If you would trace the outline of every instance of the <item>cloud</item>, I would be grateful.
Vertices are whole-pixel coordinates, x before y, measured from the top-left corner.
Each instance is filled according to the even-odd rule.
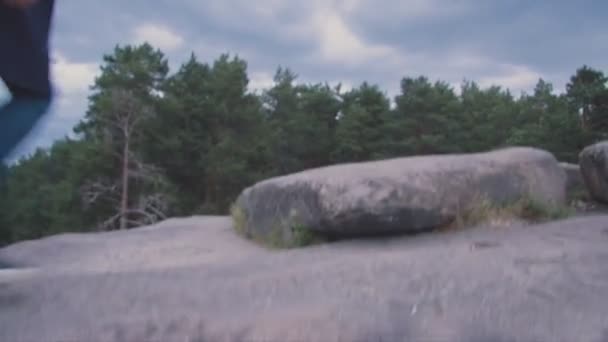
[[[267,72],[250,72],[249,75],[250,80],[249,85],[249,89],[254,91],[258,91],[270,88],[274,85],[274,79],[273,75]]]
[[[541,77],[542,79],[545,75],[530,65],[511,63],[499,60],[489,55],[485,55],[471,51],[465,50],[458,50],[447,54],[443,66],[439,65],[435,66],[441,75],[446,76],[452,76],[447,80],[456,85],[456,77],[475,81],[482,87],[498,86],[510,89],[515,96],[522,92],[530,93]]]
[[[494,85],[498,85],[504,88],[508,88],[516,95],[520,92],[525,92],[530,93],[542,75],[539,73],[526,66],[514,65],[502,65],[496,65],[498,73],[493,75],[482,77],[478,82],[481,86],[486,87]]]
[[[98,73],[98,66],[94,63],[90,63],[74,62],[65,57],[65,53],[57,52],[52,59],[51,71],[53,82],[59,89],[62,95],[69,95],[87,93],[89,85],[92,85],[95,78]]]
[[[156,24],[146,23],[136,27],[133,34],[135,43],[142,43],[147,42],[156,47],[162,50],[171,51],[178,49],[184,45],[184,38],[178,34],[172,31],[172,29],[166,26]]]
[[[515,95],[523,90],[531,91],[539,77],[554,84],[556,90],[563,91],[565,82],[583,64],[608,71],[608,45],[603,43],[608,36],[604,13],[608,10],[608,1],[593,0],[582,6],[577,2],[520,1],[426,0],[319,0],[301,1],[267,0],[252,1],[246,0],[156,0],[152,6],[149,0],[107,1],[84,0],[58,2],[53,40],[54,49],[62,52],[53,68],[59,95],[51,120],[53,127],[41,141],[60,135],[61,124],[69,133],[75,120],[86,112],[88,87],[93,81],[103,54],[112,53],[114,46],[147,41],[165,52],[173,72],[194,50],[199,60],[210,63],[222,53],[227,52],[245,59],[248,64],[251,91],[272,86],[272,77],[278,66],[287,67],[299,75],[298,81],[308,83],[327,82],[334,84],[341,82],[356,86],[365,81],[376,84],[393,96],[400,91],[399,82],[402,77],[427,76],[431,79],[445,81],[457,88],[464,79],[474,81],[482,86],[497,85],[510,88]]]
[[[314,29],[318,43],[319,52],[322,58],[325,62],[336,63],[342,63],[354,66],[371,61],[394,56],[394,50],[387,46],[365,43],[351,30],[339,14],[333,11],[329,10],[327,11],[321,11],[313,17],[311,25]]]
[[[379,22],[386,26],[388,20],[395,18],[411,21],[420,20],[427,20],[433,18],[444,18],[450,16],[465,14],[472,9],[472,5],[479,5],[471,0],[386,0],[382,1],[370,0],[348,0],[346,1],[334,1],[339,5],[341,9],[353,16]]]

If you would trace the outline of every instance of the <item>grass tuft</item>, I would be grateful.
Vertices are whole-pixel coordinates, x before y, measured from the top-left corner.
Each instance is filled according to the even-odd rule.
[[[478,197],[475,201],[468,206],[468,209],[459,212],[452,223],[441,229],[442,230],[461,229],[476,226],[483,224],[496,225],[501,225],[510,224],[514,222],[539,223],[567,218],[573,214],[572,208],[565,206],[546,204],[528,197],[524,197],[518,201],[504,205],[497,205],[486,199]]]
[[[291,237],[290,241],[287,245],[288,248],[298,248],[305,247],[326,242],[326,239],[319,234],[315,232],[310,228],[298,223],[296,223],[291,226]]]
[[[257,235],[248,230],[246,214],[243,209],[236,205],[233,205],[230,210],[232,219],[234,224],[234,228],[237,233],[245,238],[253,241],[258,244],[271,249],[285,249],[300,248],[322,243],[326,242],[326,239],[306,226],[298,222],[295,217],[291,219],[291,222],[287,222],[282,225],[277,225],[273,227],[267,235],[263,236]]]
[[[514,205],[514,213],[525,220],[537,223],[563,219],[573,215],[573,210],[567,206],[549,205],[529,198],[525,198]]]
[[[233,221],[235,230],[241,235],[248,238],[247,223],[247,218],[245,212],[238,206],[234,204],[230,209],[231,216]]]

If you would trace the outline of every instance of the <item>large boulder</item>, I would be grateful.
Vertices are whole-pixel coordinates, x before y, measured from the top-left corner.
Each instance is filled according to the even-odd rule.
[[[463,212],[484,201],[494,204],[505,204],[526,198],[545,204],[560,205],[565,203],[566,175],[553,155],[543,150],[523,147],[518,147],[473,154],[433,155],[409,157],[369,162],[337,165],[305,171],[264,181],[244,190],[235,203],[238,214],[237,228],[251,237],[261,239],[278,235],[284,241],[290,241],[294,233],[303,229],[335,237],[363,236],[390,233],[411,233],[422,232],[452,223]]]
[[[579,154],[579,163],[582,175],[588,191],[594,200],[601,202],[608,203],[608,141],[604,141],[587,147]]]

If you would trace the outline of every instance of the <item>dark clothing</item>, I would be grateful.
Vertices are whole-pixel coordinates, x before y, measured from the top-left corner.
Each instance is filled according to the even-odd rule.
[[[52,96],[49,68],[49,34],[54,4],[54,0],[41,0],[27,10],[19,10],[0,3],[0,77],[8,87],[12,97],[11,101],[5,106],[0,108],[0,164],[31,131],[42,116],[47,112]]]
[[[51,94],[51,87],[49,79],[49,34],[54,4],[54,0],[41,0],[27,10],[21,10],[10,7],[0,2],[0,77],[7,82],[40,94],[47,95]]]
[[[40,119],[47,111],[50,105],[50,97],[37,94],[8,84],[9,89],[12,95],[12,100],[6,105],[0,108],[0,165],[4,159],[7,158],[14,149],[32,130]]]

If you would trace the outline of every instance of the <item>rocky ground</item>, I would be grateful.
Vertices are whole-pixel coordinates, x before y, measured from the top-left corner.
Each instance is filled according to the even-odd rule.
[[[0,341],[401,341],[508,341],[595,342],[608,341],[608,215],[589,215],[537,226],[495,227],[409,237],[346,241],[294,250],[270,251],[252,244],[235,235],[228,217],[200,217],[170,220],[155,226],[129,231],[92,234],[70,234],[17,244],[0,250],[0,260],[17,268],[0,271]]]

